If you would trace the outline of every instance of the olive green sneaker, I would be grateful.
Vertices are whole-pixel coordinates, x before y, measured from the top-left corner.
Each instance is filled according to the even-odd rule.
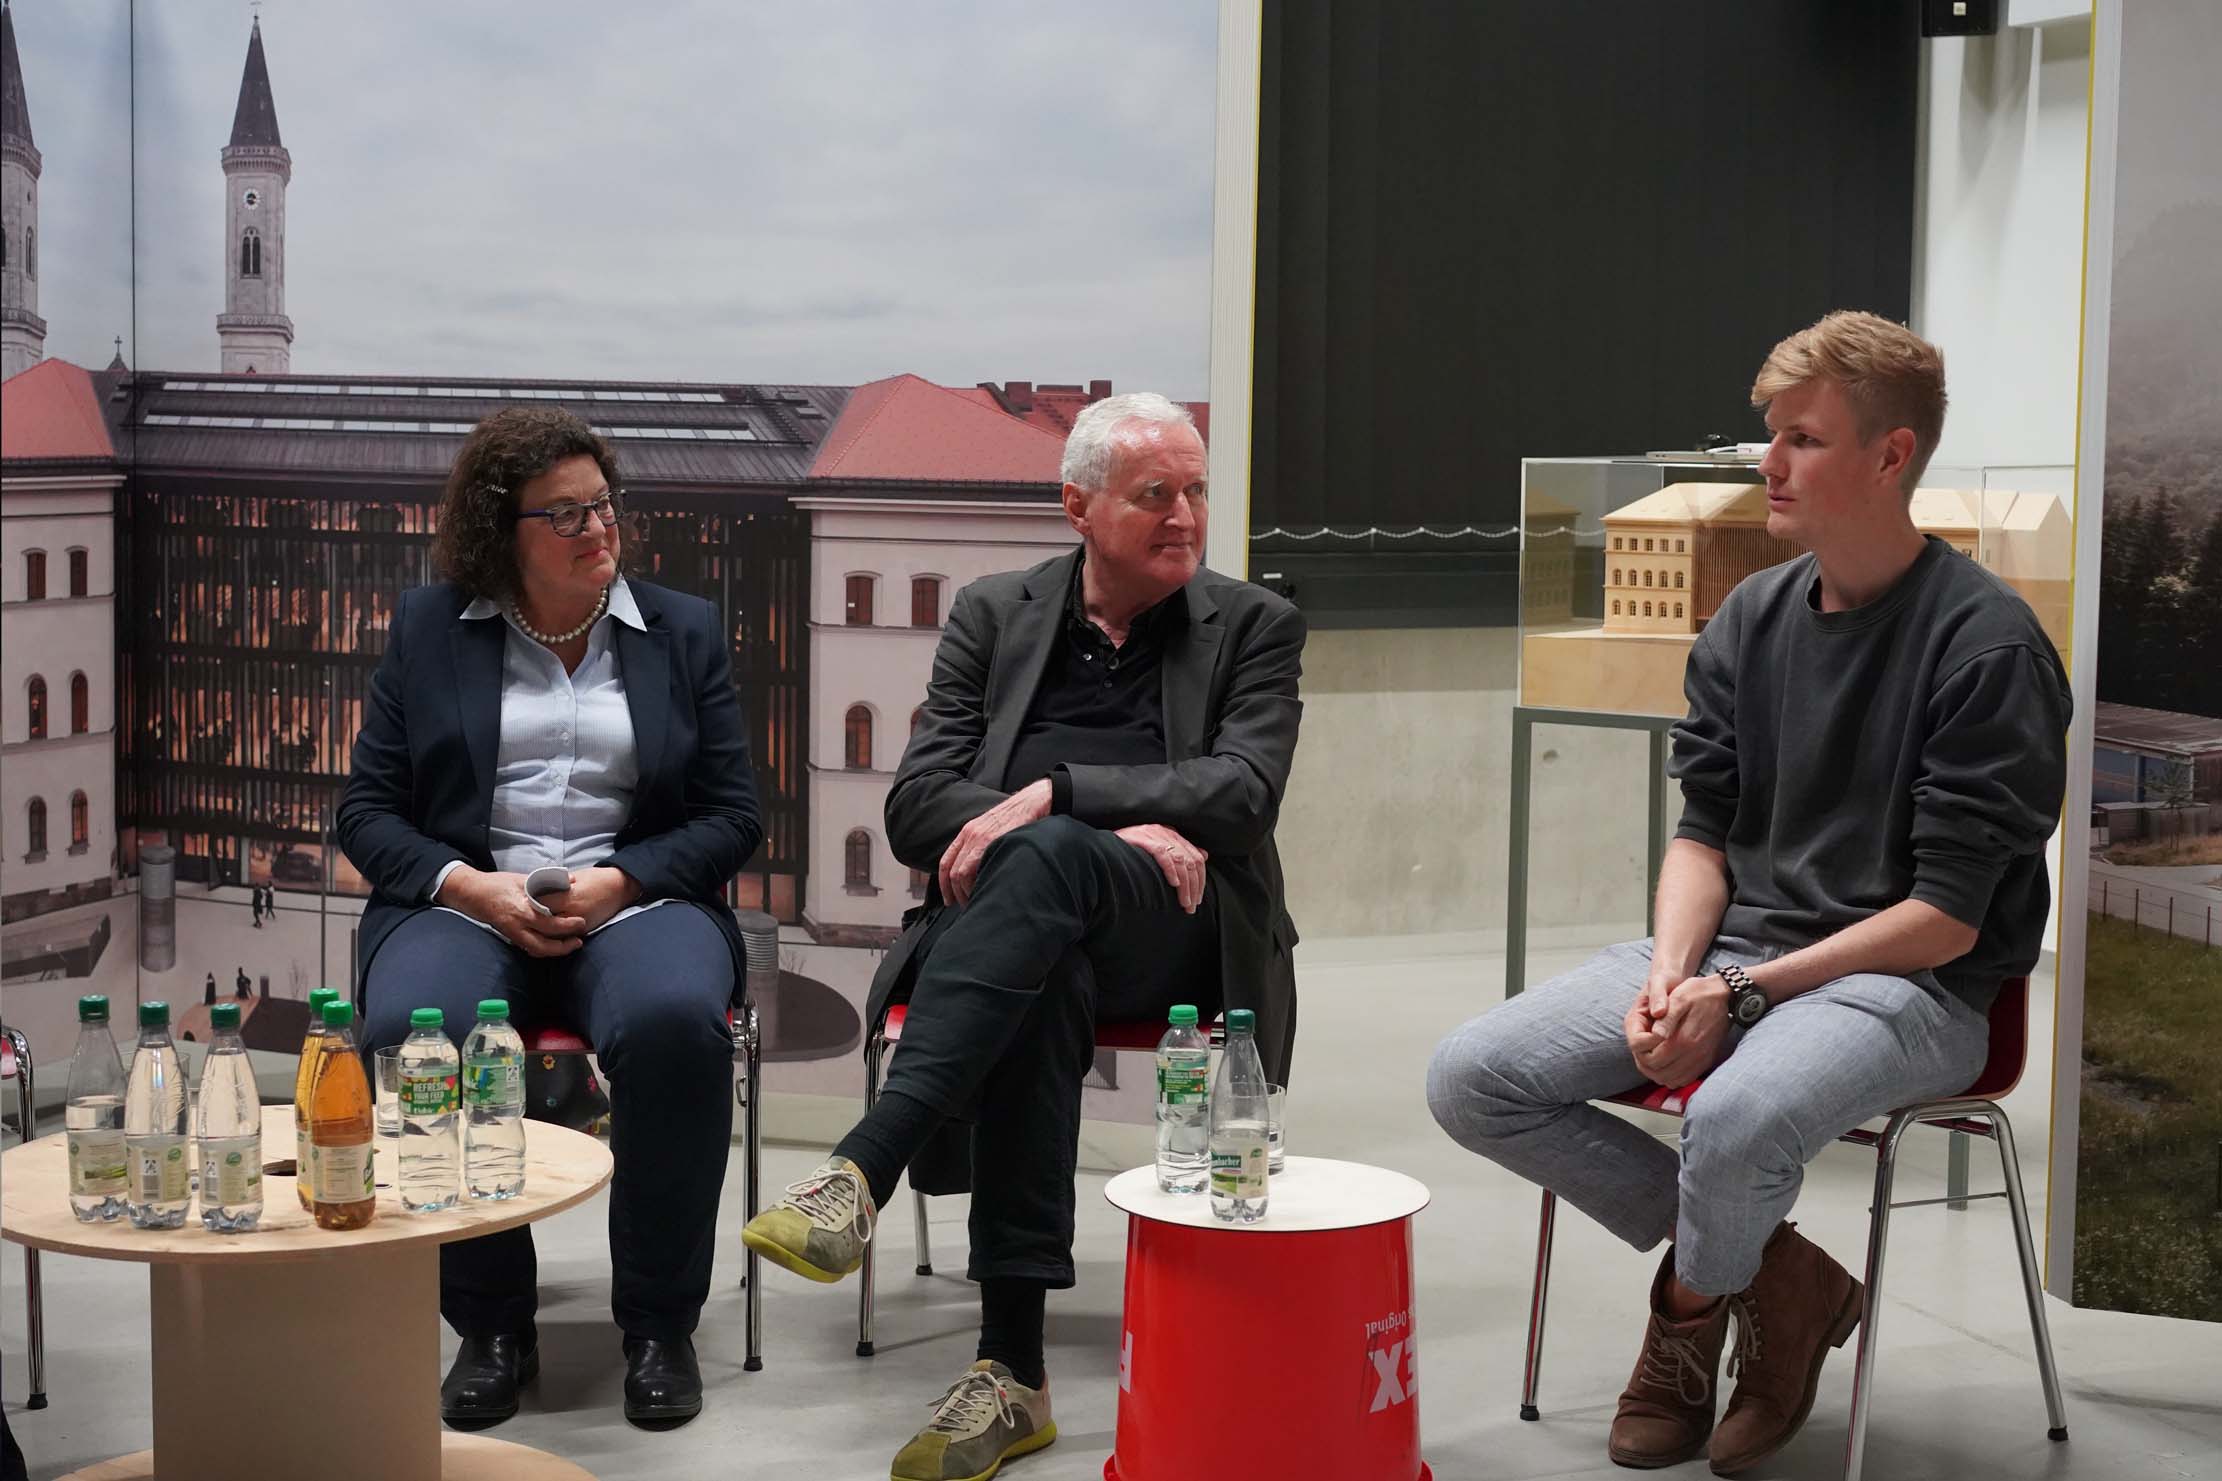
[[[748,1222],[742,1236],[745,1246],[784,1268],[815,1282],[833,1283],[858,1269],[872,1235],[876,1212],[867,1183],[856,1165],[844,1158],[832,1158],[801,1181],[788,1185],[785,1198]]]
[[[935,1402],[933,1419],[893,1458],[890,1481],[989,1481],[1007,1460],[1043,1449],[1056,1439],[1047,1381],[1038,1390],[1019,1383],[1002,1362],[981,1359]]]

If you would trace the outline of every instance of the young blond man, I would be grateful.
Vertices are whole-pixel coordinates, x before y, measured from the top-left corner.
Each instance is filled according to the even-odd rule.
[[[1787,1223],[1808,1160],[1843,1132],[1905,1103],[1964,1090],[1985,1061],[1990,999],[2037,960],[2050,897],[2043,854],[2064,794],[2069,682],[2033,613],[2004,583],[1913,526],[1909,499],[1940,437],[1947,402],[1941,353],[1906,329],[1867,313],[1834,313],[1774,347],[1751,389],[1772,437],[1763,461],[1770,530],[1808,553],[1741,581],[1695,640],[1685,676],[1689,715],[1674,728],[1672,766],[1686,805],[1661,871],[1652,939],[1622,944],[1457,1029],[1437,1048],[1427,1090],[1437,1120],[1460,1144],[1558,1193],[1640,1250],[1672,1240],[1651,1288],[1649,1325],[1609,1435],[1612,1460],[1638,1469],[1674,1465],[1707,1451],[1715,1473],[1737,1474],[1776,1454],[1808,1416],[1825,1356],[1857,1326],[1862,1288],[1841,1265]],[[1678,1087],[1703,1077],[1674,1147],[1588,1103],[1645,1082]],[[1738,1387],[1716,1425],[1718,1365],[1732,1316],[1740,1329]]]

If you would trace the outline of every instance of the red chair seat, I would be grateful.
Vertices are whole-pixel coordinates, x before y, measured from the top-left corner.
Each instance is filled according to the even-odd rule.
[[[544,1023],[521,1029],[520,1033],[526,1053],[590,1053],[593,1046],[578,1030],[568,1025]],[[736,1012],[729,1007],[727,1017],[730,1029]]]
[[[1152,1022],[1101,1023],[1097,1026],[1095,1040],[1097,1048],[1146,1052],[1154,1050],[1165,1031],[1164,1025]],[[900,1042],[907,1016],[907,1005],[896,1005],[889,1009],[882,1031],[882,1038],[891,1045]]]
[[[1985,1067],[1959,1098],[1997,1100],[2016,1088],[2026,1061],[2028,978],[2019,976],[2004,982],[1989,1014],[1990,1042]],[[1672,1115],[1681,1115],[1704,1084],[1703,1078],[1681,1087],[1670,1087],[1648,1084],[1605,1098],[1614,1103]]]

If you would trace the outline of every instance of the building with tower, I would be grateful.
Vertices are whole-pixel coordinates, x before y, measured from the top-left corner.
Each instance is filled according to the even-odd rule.
[[[46,323],[38,314],[38,187],[42,157],[34,143],[11,8],[0,3],[0,221],[5,223],[0,236],[0,379],[12,377],[43,359]]]
[[[289,374],[293,324],[285,312],[285,209],[291,157],[282,144],[258,19],[252,29],[230,139],[221,155],[226,187],[226,305],[217,322],[224,373]]]

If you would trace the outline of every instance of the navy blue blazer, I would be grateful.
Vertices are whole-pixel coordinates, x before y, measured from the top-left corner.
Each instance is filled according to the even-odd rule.
[[[497,762],[506,622],[460,619],[471,598],[451,582],[404,592],[397,607],[383,658],[374,675],[335,822],[336,842],[374,889],[358,936],[358,982],[364,982],[379,946],[402,921],[426,907],[434,879],[448,862],[460,859],[481,870],[494,869],[488,837]],[[738,928],[723,892],[763,839],[744,720],[716,607],[707,601],[636,580],[628,582],[647,631],[615,624],[617,650],[636,739],[639,777],[632,813],[607,860],[639,883],[643,902],[672,897],[702,903],[729,939],[738,983],[746,961]]]

